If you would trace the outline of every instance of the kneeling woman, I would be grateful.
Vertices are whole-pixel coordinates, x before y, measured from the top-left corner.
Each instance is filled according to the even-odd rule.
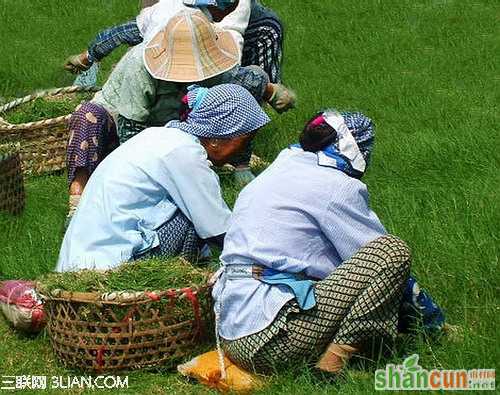
[[[300,137],[301,144],[283,150],[273,164],[242,191],[236,203],[221,258],[223,267],[213,291],[221,347],[233,361],[245,369],[266,373],[285,364],[305,358],[324,371],[335,372],[340,370],[349,356],[374,339],[393,338],[397,332],[399,309],[410,271],[410,253],[406,244],[395,236],[388,235],[375,213],[369,208],[367,186],[360,181],[368,164],[374,140],[373,123],[362,114],[329,111],[318,114],[309,121]]]
[[[72,271],[82,269],[110,269],[123,262],[149,255],[161,255],[168,256],[183,254],[189,258],[196,254],[201,241],[222,244],[223,237],[227,229],[230,212],[222,197],[217,175],[210,169],[207,158],[219,165],[243,148],[259,129],[268,123],[269,119],[249,92],[238,85],[226,84],[209,89],[197,88],[188,92],[188,103],[191,110],[184,122],[172,121],[164,127],[150,128],[132,138],[115,150],[101,162],[89,180],[78,208],[68,228],[63,241],[56,271]]]

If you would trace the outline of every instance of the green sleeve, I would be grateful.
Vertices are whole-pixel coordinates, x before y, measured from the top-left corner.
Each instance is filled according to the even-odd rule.
[[[155,103],[157,92],[157,83],[149,74],[143,63],[142,56],[142,45],[138,45],[130,50],[117,65],[104,85],[102,91],[102,96],[105,101],[105,106],[111,110],[126,118],[139,122],[146,123],[149,118],[151,109]]]

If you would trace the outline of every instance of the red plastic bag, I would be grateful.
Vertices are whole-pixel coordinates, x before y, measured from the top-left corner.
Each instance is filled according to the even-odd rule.
[[[8,322],[9,322],[17,329],[32,333],[38,332],[43,329],[46,321],[42,301],[36,292],[34,284],[28,281],[14,280],[0,282],[0,308]]]

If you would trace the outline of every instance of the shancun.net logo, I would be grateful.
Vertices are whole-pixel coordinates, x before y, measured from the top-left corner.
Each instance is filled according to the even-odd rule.
[[[413,354],[405,359],[402,365],[387,364],[384,370],[380,369],[375,371],[375,389],[378,390],[475,390],[495,390],[495,369],[450,370],[442,370],[436,369],[430,370],[424,369],[418,365],[419,358],[418,354]]]

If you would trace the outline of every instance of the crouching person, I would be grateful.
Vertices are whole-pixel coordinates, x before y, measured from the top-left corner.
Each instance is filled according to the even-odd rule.
[[[269,122],[269,118],[246,89],[231,83],[209,88],[193,88],[188,94],[188,103],[191,110],[184,121],[171,121],[164,127],[149,128],[122,144],[102,161],[90,177],[77,210],[71,221],[64,237],[56,270],[61,272],[85,269],[111,269],[123,262],[147,256],[171,256],[181,254],[189,258],[196,257],[200,245],[208,242],[222,246],[223,237],[227,229],[230,212],[222,197],[218,177],[210,168],[207,158],[218,164],[223,164],[233,155],[243,149],[259,129]]]
[[[333,110],[317,114],[307,124],[300,137],[300,144],[283,150],[273,164],[244,189],[240,194],[234,208],[233,219],[226,235],[221,261],[223,266],[213,291],[221,348],[234,363],[252,372],[267,373],[304,357],[322,371],[333,373],[340,371],[349,357],[374,339],[391,339],[397,334],[400,305],[410,272],[410,252],[405,242],[387,233],[376,214],[369,208],[367,186],[360,180],[368,164],[374,141],[372,121],[359,113],[339,113]]]

